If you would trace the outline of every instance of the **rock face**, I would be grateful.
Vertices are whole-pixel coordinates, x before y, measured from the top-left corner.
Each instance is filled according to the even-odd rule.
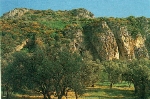
[[[117,40],[118,38],[117,42],[120,54],[120,59],[128,59],[130,60],[136,58],[149,58],[147,48],[146,50],[145,44],[145,40],[140,33],[134,38],[131,37],[128,32],[127,27],[121,27],[120,30],[117,35]]]
[[[68,44],[71,51],[74,52],[81,52],[81,51],[83,48],[84,47],[83,42],[84,41],[83,34],[83,30],[82,29],[75,26],[70,26],[72,27],[68,27],[70,28],[65,31],[65,36],[68,40],[69,38],[69,44]]]
[[[85,32],[88,32],[90,42],[91,46],[91,48],[95,49],[95,52],[92,53],[97,53],[97,54],[101,60],[109,60],[118,59],[127,60],[131,60],[135,58],[149,58],[148,52],[145,46],[145,39],[141,36],[143,35],[138,35],[134,38],[130,35],[126,26],[119,27],[119,28],[116,33],[112,32],[111,30],[105,21],[101,21],[97,26],[97,23],[95,27],[95,24],[86,28],[89,28],[87,29],[88,31],[85,30]]]
[[[26,40],[21,43],[23,44],[18,45],[15,49],[15,51],[19,51],[24,48],[25,45],[26,47],[28,40],[27,38]]]
[[[117,38],[118,46],[120,54],[119,58],[120,57],[122,59],[131,59],[135,58],[134,52],[133,41],[133,40],[129,34],[127,28],[125,27],[120,27],[120,30],[118,31]]]
[[[25,14],[25,13],[29,11],[28,9],[24,8],[17,8],[13,10],[8,12],[9,13],[5,13],[3,16],[3,18],[11,18],[20,17]]]
[[[82,39],[83,34],[81,30],[79,29],[77,29],[76,32],[74,32],[73,36],[75,37],[71,40],[69,41],[71,41],[69,45],[71,49],[73,52],[77,51],[81,51],[81,50],[83,46],[82,47],[83,43],[83,37]]]
[[[142,35],[138,34],[140,35],[137,35],[135,40],[134,43],[135,48],[134,46],[134,51],[136,58],[144,58],[142,57],[146,58],[149,58],[148,52],[145,46],[145,40],[147,40],[143,38]]]
[[[92,43],[95,47],[96,50],[98,54],[101,59],[102,60],[106,60],[119,59],[119,56],[118,47],[113,33],[110,29],[106,23],[107,22],[102,22],[100,26],[98,27],[104,32],[100,32],[94,33],[93,32]]]

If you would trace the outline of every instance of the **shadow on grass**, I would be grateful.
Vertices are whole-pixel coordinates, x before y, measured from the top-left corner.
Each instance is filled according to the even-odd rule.
[[[123,90],[115,88],[110,89],[108,86],[103,87],[101,88],[102,87],[96,88],[89,88],[86,90],[86,94],[87,93],[90,95],[85,97],[88,97],[85,99],[91,99],[93,98],[91,97],[96,97],[92,99],[132,99],[136,98],[134,96],[134,91],[132,90]],[[89,97],[91,98],[88,98]]]

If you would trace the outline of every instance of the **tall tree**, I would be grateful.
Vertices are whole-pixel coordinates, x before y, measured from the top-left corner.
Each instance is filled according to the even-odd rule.
[[[7,90],[5,91],[9,91],[10,87],[12,90],[12,91],[17,92],[23,91],[23,86],[24,88],[26,86],[26,82],[28,78],[27,74],[28,75],[27,67],[28,68],[27,66],[29,65],[29,57],[27,53],[22,51],[21,52],[17,52],[13,54],[13,57],[12,62],[8,63],[8,67],[7,65],[3,70],[4,70],[3,73],[2,77],[3,83],[3,85],[4,83]],[[7,96],[8,98],[8,93]]]
[[[120,77],[121,77],[121,73],[119,63],[114,61],[105,61],[102,63],[104,67],[104,73],[105,71],[108,75],[108,79],[110,82],[110,88],[112,88],[113,84],[119,81]]]
[[[146,99],[148,98],[149,90],[149,86],[150,82],[149,84],[150,78],[150,66],[149,68],[150,64],[150,61],[147,59],[142,59],[138,60],[133,60],[131,63],[130,61],[128,65],[129,71],[127,72],[129,72],[131,77],[133,78],[131,79],[134,85],[135,90],[135,94],[139,97],[138,98],[142,99]]]

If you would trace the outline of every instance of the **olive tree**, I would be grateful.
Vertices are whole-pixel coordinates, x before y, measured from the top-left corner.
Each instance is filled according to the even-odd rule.
[[[3,82],[5,85],[7,93],[7,97],[9,96],[8,94],[9,92],[7,91],[10,91],[10,89],[14,92],[22,92],[24,87],[28,86],[27,85],[28,77],[28,73],[27,69],[29,64],[29,57],[27,53],[23,51],[19,52],[17,52],[13,54],[13,58],[11,62],[9,62],[7,66],[3,69],[3,73],[2,78]]]
[[[83,61],[85,65],[86,66],[82,67],[83,74],[82,77],[83,75],[82,79],[83,79],[86,86],[90,86],[94,87],[94,84],[99,81],[99,75],[101,71],[100,69],[101,65],[99,61],[98,63],[99,59],[98,61],[94,61],[92,56],[89,51],[85,51],[82,55],[83,59]]]
[[[77,97],[77,94],[80,94],[81,90],[85,87],[82,86],[84,85],[82,81],[81,80],[82,75],[82,66],[84,66],[82,59],[80,55],[76,53],[72,53],[67,49],[59,48],[59,45],[55,45],[48,48],[43,49],[39,48],[34,52],[32,58],[32,66],[30,67],[34,67],[34,71],[36,72],[32,72],[32,80],[35,84],[35,85],[39,86],[39,90],[41,90],[43,95],[45,99],[50,99],[50,94],[48,93],[55,91],[58,98],[59,99],[63,98],[62,97],[62,96],[66,96],[67,94],[68,89],[70,89],[73,91],[75,91]]]
[[[128,73],[131,79],[129,79],[133,82],[135,90],[135,94],[139,97],[138,98],[142,99],[146,99],[148,98],[149,90],[149,86],[150,82],[149,84],[150,78],[150,61],[147,59],[142,59],[138,60],[134,60],[130,62],[129,61],[128,68],[129,68]]]
[[[108,77],[108,79],[110,82],[110,88],[112,88],[113,84],[116,83],[121,80],[121,76],[122,74],[121,69],[120,62],[112,61],[105,61],[101,64],[103,64],[104,68],[103,72],[107,73]]]

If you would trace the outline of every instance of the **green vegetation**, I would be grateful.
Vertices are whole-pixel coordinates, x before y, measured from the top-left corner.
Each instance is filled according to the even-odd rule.
[[[150,60],[146,57],[136,59],[136,54],[134,59],[126,59],[122,60],[116,59],[108,59],[102,56],[107,52],[100,52],[103,45],[102,40],[106,43],[105,40],[109,40],[113,33],[114,34],[117,44],[119,43],[119,33],[125,32],[120,30],[123,26],[127,32],[127,36],[124,37],[130,36],[133,46],[136,38],[140,34],[145,40],[145,45],[141,47],[146,47],[150,54],[150,34],[150,19],[143,17],[136,17],[132,16],[125,18],[114,18],[112,17],[108,18],[104,17],[94,18],[92,13],[82,8],[78,9],[74,9],[69,11],[35,10],[30,9],[22,15],[17,14],[14,16],[10,16],[6,14],[0,18],[1,48],[1,53],[2,61],[1,59],[2,82],[2,96],[6,96],[7,99],[11,99],[21,94],[26,95],[33,93],[38,93],[37,95],[41,96],[45,99],[52,99],[53,96],[59,99],[69,96],[69,94],[74,93],[71,97],[78,98],[87,98],[92,99],[98,98],[107,99],[117,98],[134,99],[148,99],[150,92]],[[137,48],[142,54],[147,52],[140,49],[141,44],[140,42]],[[109,43],[105,45],[109,48]],[[105,37],[104,41],[101,37]],[[24,10],[20,9],[16,9],[19,10]]]

